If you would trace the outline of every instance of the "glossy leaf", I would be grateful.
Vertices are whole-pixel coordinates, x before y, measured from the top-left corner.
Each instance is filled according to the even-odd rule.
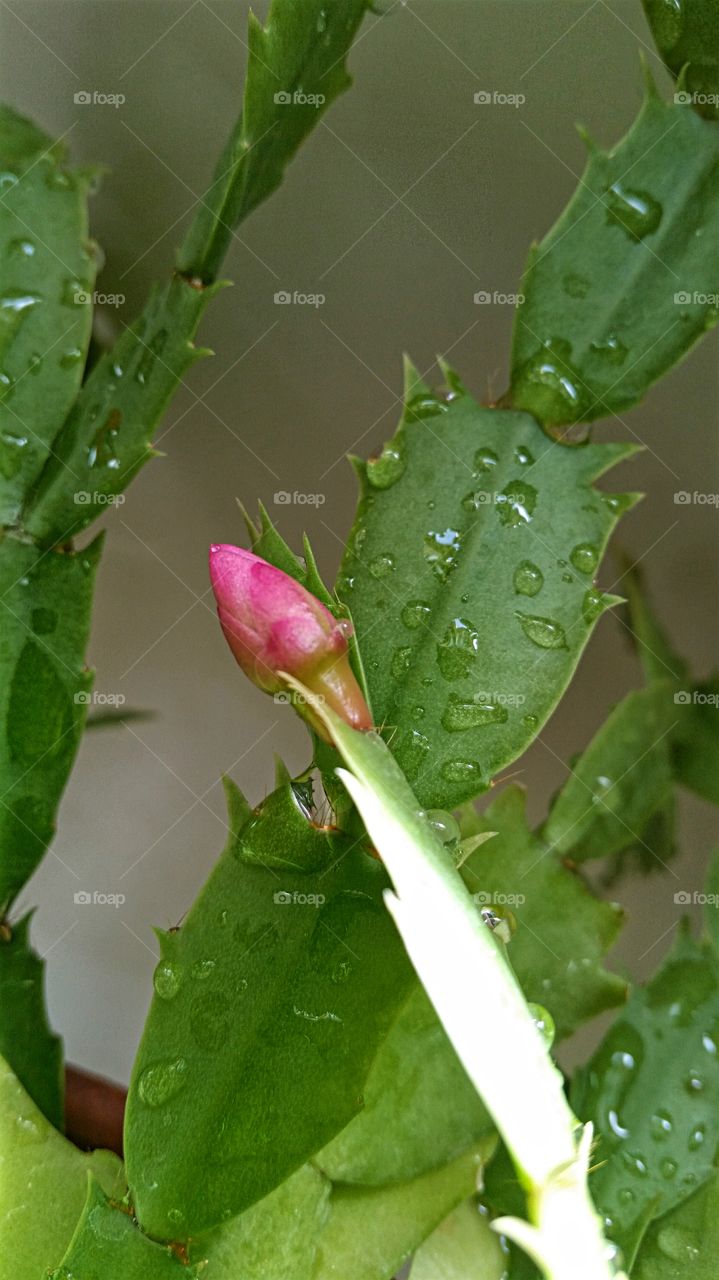
[[[455,392],[445,399],[432,396],[409,369],[404,415],[396,436],[377,460],[357,464],[362,497],[336,589],[351,611],[367,676],[373,713],[423,806],[449,808],[487,788],[491,777],[521,754],[553,711],[572,674],[597,618],[614,600],[594,588],[594,575],[618,515],[633,499],[601,496],[591,482],[617,461],[634,453],[634,446],[589,444],[577,449],[549,441],[537,423],[526,414],[481,408],[469,396]]]
[[[649,1222],[682,1202],[712,1174],[719,1141],[719,960],[711,945],[695,943],[683,929],[671,954],[647,988],[634,990],[627,1006],[587,1066],[575,1078],[571,1101],[580,1118],[593,1121],[597,1138],[596,1163],[591,1185],[597,1207],[612,1220],[612,1236],[623,1249],[629,1266]]]
[[[159,1239],[188,1238],[261,1200],[318,1150],[358,1112],[371,1063],[409,989],[413,975],[381,897],[388,882],[382,865],[348,840],[312,827],[298,805],[280,822],[274,801],[251,817],[238,792],[229,789],[231,836],[209,881],[179,932],[160,935],[162,958],[155,977],[156,992],[133,1073],[126,1124],[126,1159],[137,1214],[146,1232]],[[285,865],[267,857],[265,822]],[[193,1132],[193,1160],[187,1161],[186,1132]],[[319,871],[318,849],[325,861]]]
[[[203,1280],[304,1280],[313,1280],[319,1235],[328,1217],[331,1185],[312,1165],[305,1165],[267,1196],[240,1215],[189,1245],[190,1258],[201,1270]]]
[[[470,1280],[506,1280],[506,1268],[507,1258],[498,1235],[491,1228],[486,1218],[473,1198],[462,1203],[441,1223],[417,1251],[411,1269],[410,1280]]]
[[[490,1148],[483,1148],[477,1153],[471,1153],[448,1165],[411,1181],[382,1188],[336,1187],[332,1195],[329,1220],[318,1240],[318,1257],[313,1280],[390,1280],[414,1251],[455,1206],[475,1191],[481,1170],[482,1159]]]
[[[518,786],[507,787],[482,815],[464,816],[464,834],[491,830],[498,834],[472,854],[462,867],[462,874],[479,903],[499,911],[509,911],[517,923],[507,952],[527,998],[547,1008],[553,1017],[559,1038],[572,1033],[580,1024],[605,1009],[624,1001],[627,984],[601,966],[601,957],[614,944],[623,919],[620,908],[595,898],[581,878],[568,869],[546,842],[530,831],[526,821],[524,791]]]
[[[0,932],[0,1053],[19,1080],[35,1105],[56,1128],[61,1129],[63,1122],[63,1058],[61,1041],[51,1030],[48,1023],[43,981],[45,963],[33,950],[28,939],[31,916],[27,916],[11,927],[5,926],[9,937]]]
[[[8,1066],[0,1059],[0,1280],[40,1280],[50,1268],[58,1265],[72,1237],[86,1198],[88,1173],[92,1172],[109,1194],[122,1195],[124,1187],[120,1162],[112,1153],[104,1151],[83,1154],[54,1129],[36,1107]]]
[[[364,1108],[316,1158],[317,1165],[336,1182],[377,1185],[407,1180],[450,1162],[493,1130],[493,1124],[460,1063],[433,1008],[421,986],[417,982],[374,1060],[364,1092]]]
[[[716,1261],[719,1254],[719,1176],[715,1174],[703,1187],[678,1206],[651,1224],[641,1245],[632,1274],[633,1280],[716,1280]]]
[[[219,159],[213,181],[178,256],[179,272],[206,281],[215,279],[236,225],[280,185],[287,163],[330,105],[352,83],[344,65],[352,40],[368,6],[366,0],[307,0],[300,8],[291,0],[273,0],[264,28],[251,12],[248,30],[248,62],[241,115]]]
[[[156,1280],[199,1280],[200,1270],[186,1265],[182,1257],[171,1249],[151,1241],[141,1233],[129,1212],[117,1204],[111,1203],[94,1180],[90,1183],[83,1215],[60,1267],[50,1273],[49,1280]]]
[[[681,77],[679,92],[692,102],[701,114],[711,119],[717,119],[719,100],[719,17],[716,0],[681,0],[677,3],[668,3],[664,0],[641,0],[656,43],[666,65],[675,77]]]
[[[14,525],[26,491],[38,476],[51,451],[53,441],[79,389],[90,336],[96,261],[89,241],[86,201],[90,175],[65,169],[61,147],[55,146],[30,122],[5,109],[0,112],[0,404],[0,525]]]
[[[104,512],[115,496],[123,492],[142,465],[153,456],[151,441],[158,422],[186,371],[208,352],[194,347],[192,340],[206,306],[217,289],[201,289],[176,276],[167,287],[154,291],[136,324],[126,328],[110,352],[103,355],[93,369],[54,442],[52,455],[27,501],[22,518],[25,529],[41,543],[51,545],[71,537]]]
[[[544,838],[552,848],[578,862],[615,854],[638,840],[651,817],[661,809],[671,795],[673,781],[670,757],[671,734],[677,722],[677,711],[673,697],[673,684],[663,681],[629,694],[612,711],[578,761],[574,763],[567,779],[553,803],[543,831]]]
[[[719,278],[719,133],[688,106],[664,104],[649,80],[642,110],[626,137],[608,153],[589,143],[589,158],[575,195],[551,231],[531,252],[521,289],[526,300],[517,313],[512,355],[511,402],[547,424],[558,425],[590,420],[622,411],[640,401],[651,384],[675,364],[717,319],[716,283]]]
[[[0,910],[11,901],[38,864],[54,831],[55,813],[79,744],[90,695],[92,673],[84,665],[94,579],[101,547],[99,538],[83,551],[45,554],[7,534],[0,542],[0,614],[2,633],[0,648],[0,795]]]

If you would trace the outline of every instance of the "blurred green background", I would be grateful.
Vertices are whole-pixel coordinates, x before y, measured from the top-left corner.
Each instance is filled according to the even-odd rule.
[[[272,753],[281,750],[292,767],[306,763],[305,733],[289,711],[254,691],[235,667],[214,618],[205,568],[208,543],[244,539],[235,499],[263,499],[295,546],[306,527],[326,576],[332,579],[352,514],[356,484],[344,454],[371,452],[394,431],[404,350],[431,379],[435,352],[445,353],[480,400],[498,396],[506,388],[512,308],[474,303],[477,290],[515,292],[529,244],[549,228],[576,185],[585,150],[574,126],[580,120],[600,144],[611,145],[625,131],[640,105],[642,49],[666,93],[670,83],[653,51],[639,0],[414,0],[387,4],[384,18],[369,14],[350,59],[356,85],[320,124],[277,195],[238,230],[224,273],[236,283],[212,305],[200,337],[218,353],[191,373],[160,430],[159,446],[168,456],[145,469],[120,508],[110,513],[91,647],[99,691],[157,711],[155,720],[88,736],[64,803],[56,846],[22,898],[38,904],[34,940],[48,958],[51,1013],[72,1059],[121,1081],[127,1078],[149,998],[156,945],[150,926],[176,924],[195,897],[225,839],[220,773],[229,770],[255,803],[272,784]],[[0,5],[2,96],[68,142],[75,160],[111,166],[92,205],[93,233],[107,256],[98,289],[127,299],[98,317],[106,336],[132,320],[152,279],[164,274],[238,107],[244,70],[247,5],[239,0],[14,0]],[[674,504],[676,490],[716,490],[717,336],[711,336],[628,417],[599,424],[600,438],[641,440],[647,452],[614,476],[611,488],[644,489],[648,498],[623,522],[620,541],[641,562],[662,614],[700,674],[710,670],[716,630],[717,507]],[[640,678],[621,625],[605,618],[558,713],[518,768],[536,818],[613,701]],[[687,800],[681,814],[683,853],[666,876],[624,883],[616,890],[630,916],[616,959],[641,976],[654,970],[679,921],[675,892],[698,887],[717,826],[707,807]],[[325,294],[323,306],[278,306],[273,295],[282,290]],[[121,908],[76,905],[79,890],[125,894]],[[475,104],[475,92],[524,95],[521,106]],[[126,96],[120,107],[75,102],[85,92]],[[318,495],[316,505],[273,501],[282,492]],[[607,562],[601,586],[621,592],[618,569]]]

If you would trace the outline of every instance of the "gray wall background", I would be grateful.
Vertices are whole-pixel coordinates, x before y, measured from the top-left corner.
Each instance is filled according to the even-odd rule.
[[[608,146],[629,126],[641,99],[639,51],[643,48],[664,90],[669,84],[652,49],[639,2],[552,0],[388,0],[386,17],[368,16],[350,60],[356,86],[333,109],[294,164],[282,189],[239,229],[225,271],[236,284],[212,305],[200,338],[218,353],[190,375],[161,428],[158,445],[169,455],[144,470],[121,507],[110,514],[91,645],[98,690],[157,711],[156,720],[87,737],[64,802],[55,848],[23,895],[23,905],[39,903],[33,938],[47,958],[50,1011],[73,1061],[126,1081],[148,1004],[156,946],[151,927],[176,924],[196,896],[224,842],[224,818],[219,776],[226,769],[256,802],[272,784],[272,752],[281,750],[292,767],[305,764],[304,732],[291,715],[254,690],[235,668],[213,616],[206,571],[207,544],[244,538],[235,497],[264,499],[295,546],[306,526],[326,576],[334,575],[356,492],[345,452],[368,453],[392,433],[398,413],[403,349],[426,371],[445,352],[480,399],[505,388],[512,317],[510,307],[474,305],[476,289],[515,291],[529,243],[548,229],[572,192],[584,160],[575,120]],[[127,296],[125,306],[102,317],[107,327],[132,319],[152,278],[163,275],[236,110],[244,71],[245,0],[14,0],[0,6],[2,96],[69,141],[74,160],[112,165],[92,206],[93,230],[108,258],[98,288]],[[636,438],[646,445],[644,456],[615,474],[611,487],[642,488],[649,496],[624,522],[620,540],[643,564],[665,619],[701,674],[709,669],[716,623],[716,507],[674,505],[675,490],[716,490],[717,345],[713,334],[626,419],[600,425],[601,438]],[[519,766],[537,818],[566,774],[565,760],[585,744],[609,706],[640,678],[619,623],[605,618],[558,713]],[[687,800],[682,809],[683,849],[670,876],[620,886],[630,918],[615,960],[646,976],[669,944],[678,919],[675,890],[699,887],[716,826],[707,807]],[[272,295],[280,289],[325,293],[324,307],[276,307]],[[126,894],[122,908],[77,906],[72,897],[79,888]],[[523,107],[474,105],[473,94],[480,89],[526,95]],[[322,493],[322,507],[272,506],[276,490]],[[79,90],[125,94],[123,107],[75,105]],[[600,582],[612,588],[618,573],[607,563]]]

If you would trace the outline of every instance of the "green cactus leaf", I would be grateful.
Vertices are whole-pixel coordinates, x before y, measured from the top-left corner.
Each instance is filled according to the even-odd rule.
[[[31,1100],[10,1068],[0,1059],[0,1280],[38,1280],[59,1263],[71,1239],[86,1200],[88,1172],[95,1176],[109,1195],[121,1196],[124,1192],[122,1167],[117,1157],[106,1150],[83,1154],[53,1128]]]
[[[678,99],[693,104],[700,114],[715,120],[719,114],[719,13],[716,0],[681,0],[677,3],[664,0],[641,0],[658,49],[667,67],[680,81]]]
[[[202,1267],[202,1280],[305,1280],[313,1280],[318,1238],[327,1218],[331,1185],[312,1165],[305,1165],[266,1197],[237,1217],[207,1233],[200,1240],[190,1243],[188,1250],[191,1261]]]
[[[579,1025],[603,1010],[622,1003],[626,996],[626,983],[603,967],[600,960],[616,941],[623,917],[620,909],[595,897],[577,875],[568,869],[545,841],[530,831],[526,820],[524,791],[518,786],[508,786],[482,815],[464,815],[463,835],[492,831],[495,838],[482,845],[462,864],[462,876],[479,903],[500,912],[508,910],[517,922],[507,953],[527,999],[547,1008],[554,1019],[558,1039],[572,1033]]]
[[[595,574],[611,531],[633,497],[601,494],[591,482],[619,460],[633,454],[635,446],[587,444],[578,448],[550,442],[535,420],[525,414],[481,408],[469,396],[452,392],[449,400],[417,391],[416,373],[408,371],[408,398],[398,431],[380,458],[358,466],[362,496],[337,585],[338,596],[349,605],[367,678],[373,714],[423,805],[449,809],[487,788],[493,776],[522,754],[550,715],[570,679],[597,619],[615,600],[595,588]]]
[[[416,1249],[457,1205],[475,1191],[481,1176],[482,1166],[492,1149],[493,1141],[489,1141],[474,1152],[468,1153],[444,1167],[425,1174],[411,1181],[381,1188],[335,1187],[331,1199],[329,1220],[319,1238],[318,1258],[313,1280],[391,1280]]]
[[[0,525],[14,525],[26,491],[37,478],[50,455],[56,435],[80,387],[92,323],[92,301],[96,264],[88,236],[86,200],[89,175],[68,170],[62,164],[62,148],[54,146],[33,124],[4,107],[0,111],[0,401]]]
[[[492,1230],[486,1216],[482,1214],[475,1198],[461,1203],[435,1230],[416,1253],[410,1274],[410,1280],[467,1280],[471,1275],[480,1280],[507,1280],[507,1257],[498,1234]]]
[[[73,1238],[60,1266],[50,1273],[48,1280],[182,1280],[200,1280],[200,1269],[186,1265],[184,1258],[168,1246],[155,1243],[141,1233],[128,1210],[110,1201],[96,1182],[91,1180],[83,1213]]]
[[[29,930],[31,914],[0,934],[0,1054],[6,1061],[40,1111],[58,1129],[62,1128],[64,1091],[62,1044],[48,1024],[43,981],[45,964],[29,945]]]
[[[236,225],[280,185],[288,162],[334,100],[352,83],[344,65],[347,53],[368,5],[367,0],[307,0],[299,9],[294,0],[273,0],[264,28],[251,12],[248,30],[248,61],[242,113],[219,159],[212,183],[178,256],[178,268],[182,274],[208,281],[215,279]]]
[[[180,930],[160,936],[162,956],[155,978],[156,992],[133,1073],[126,1122],[126,1160],[135,1209],[143,1228],[155,1238],[169,1240],[196,1235],[251,1206],[269,1193],[334,1136],[361,1109],[363,1088],[377,1049],[407,995],[414,975],[381,897],[388,881],[382,865],[347,838],[311,827],[296,804],[280,824],[274,803],[266,810],[282,865],[263,865],[259,859],[267,847],[257,816],[251,817],[230,786],[232,830],[224,854]],[[296,867],[319,865],[304,845],[311,837],[325,862],[322,870],[300,871]],[[193,1161],[187,1161],[186,1131],[193,1129]]]
[[[0,740],[0,911],[6,908],[38,864],[54,832],[55,813],[79,744],[89,700],[92,674],[84,665],[94,579],[101,548],[101,538],[82,551],[42,553],[32,546],[7,534],[0,542],[0,614],[2,618],[2,641],[0,645],[0,719],[3,729]]]
[[[663,103],[650,83],[642,110],[626,137],[608,153],[590,145],[589,159],[575,194],[554,227],[531,252],[522,286],[525,301],[517,312],[512,358],[510,404],[534,414],[543,424],[566,425],[620,412],[640,401],[650,385],[681,358],[719,317],[719,133],[688,106]]]
[[[598,1210],[612,1219],[612,1239],[622,1247],[629,1268],[648,1223],[681,1203],[713,1174],[719,1143],[719,1059],[715,1042],[719,1020],[719,958],[711,945],[694,942],[683,927],[671,954],[646,988],[638,988],[588,1064],[578,1072],[573,1085],[572,1106],[579,1118],[595,1123],[597,1166],[592,1176],[592,1194]]]
[[[651,818],[665,806],[672,793],[673,783],[670,750],[672,734],[678,722],[678,709],[674,703],[672,682],[658,681],[644,689],[631,692],[614,708],[578,761],[574,763],[567,779],[553,803],[543,831],[544,839],[556,852],[581,862],[618,853],[635,843]]]
[[[493,1123],[466,1074],[423,988],[416,983],[374,1060],[364,1091],[364,1109],[316,1156],[316,1164],[335,1182],[371,1186],[406,1181],[451,1162],[494,1130]]]

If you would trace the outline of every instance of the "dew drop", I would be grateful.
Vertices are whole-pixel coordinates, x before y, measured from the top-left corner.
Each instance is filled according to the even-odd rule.
[[[669,1137],[672,1131],[673,1127],[672,1119],[666,1111],[658,1111],[651,1116],[650,1123],[650,1131],[652,1138],[656,1141],[664,1141]]]
[[[588,624],[592,622],[601,615],[605,608],[605,600],[602,592],[594,588],[590,588],[584,595],[582,605],[582,613],[585,620]]]
[[[409,400],[406,405],[405,410],[406,415],[409,420],[420,420],[434,417],[448,411],[448,405],[437,397],[426,393],[420,393]]]
[[[702,1092],[704,1088],[704,1079],[696,1072],[690,1072],[685,1081],[685,1088],[688,1093],[693,1094]]]
[[[141,1074],[138,1087],[140,1097],[145,1104],[153,1108],[161,1107],[183,1089],[187,1082],[187,1061],[180,1057],[175,1059],[159,1062],[146,1068]]]
[[[570,297],[580,299],[585,298],[591,287],[590,280],[576,273],[568,273],[562,279],[562,286],[564,290]]]
[[[445,582],[456,565],[460,550],[460,533],[452,529],[447,529],[442,532],[431,531],[424,537],[424,556],[434,573]]]
[[[536,505],[537,497],[537,490],[525,481],[517,479],[510,482],[501,492],[496,495],[495,504],[500,521],[505,526],[514,527],[530,522]]]
[[[34,256],[36,249],[35,243],[27,238],[18,238],[11,241],[8,246],[8,251],[14,255],[28,258]]]
[[[481,777],[481,767],[477,761],[458,758],[445,761],[441,768],[441,775],[444,780],[449,782],[464,783],[479,781]]]
[[[393,444],[387,444],[379,456],[368,461],[366,474],[369,482],[375,489],[386,490],[393,486],[403,475],[406,465],[406,460],[404,451]]]
[[[393,571],[395,567],[395,559],[393,555],[387,552],[376,556],[369,564],[370,575],[376,579],[381,579],[385,577]]]
[[[22,467],[23,453],[28,444],[28,437],[10,432],[1,432],[0,437],[0,473],[8,480],[13,478]]]
[[[596,547],[588,543],[582,543],[575,546],[570,553],[570,560],[574,568],[579,572],[586,574],[592,574],[596,568],[598,561],[598,552]]]
[[[431,613],[431,606],[423,600],[411,600],[403,608],[401,612],[401,619],[405,627],[411,630],[416,630],[426,623]]]
[[[60,358],[60,365],[64,368],[71,368],[83,360],[83,351],[79,346],[74,346],[62,354]]]
[[[538,566],[530,561],[524,560],[516,567],[513,576],[514,593],[530,597],[537,595],[544,583],[544,577]]]
[[[538,717],[532,713],[522,716],[522,723],[527,729],[533,730],[538,726]]]
[[[449,732],[461,732],[471,729],[488,725],[506,722],[508,716],[507,707],[487,701],[461,698],[457,695],[451,694],[443,713],[441,722],[444,729]]]
[[[690,1135],[687,1148],[691,1151],[695,1151],[701,1148],[704,1143],[706,1135],[706,1130],[704,1124],[700,1124],[695,1126]]]
[[[660,1230],[657,1239],[658,1246],[662,1253],[671,1260],[680,1263],[694,1262],[700,1257],[700,1251],[695,1236],[685,1229],[672,1226],[667,1226]]]
[[[600,357],[607,363],[613,365],[619,365],[623,364],[628,354],[628,348],[614,335],[610,335],[607,339],[601,342],[591,342],[591,349],[596,355]]]
[[[529,449],[525,446],[517,446],[514,451],[515,460],[521,465],[534,465],[534,459]]]
[[[192,965],[191,972],[191,977],[196,980],[203,981],[211,976],[216,967],[216,963],[215,959],[203,958],[198,960]]]
[[[401,679],[407,672],[410,666],[412,649],[411,646],[397,648],[393,655],[390,668],[391,674],[395,679]]]
[[[36,294],[30,293],[25,290],[17,289],[19,290],[9,290],[4,294],[0,296],[0,311],[11,314],[18,315],[30,309],[40,302],[40,295]]]
[[[672,1180],[676,1175],[678,1166],[675,1160],[668,1158],[661,1162],[660,1167],[660,1171],[663,1178],[668,1181]]]
[[[480,475],[490,472],[499,463],[499,458],[496,452],[492,449],[486,446],[482,446],[474,453],[474,472]]]
[[[519,371],[516,381],[515,393],[518,403],[530,405],[537,416],[547,423],[560,423],[578,420],[586,406],[585,401],[586,393],[581,380],[571,362],[571,346],[565,339],[551,338],[542,344],[541,348],[531,356]]]
[[[437,646],[437,662],[441,673],[446,680],[451,681],[462,679],[469,674],[476,660],[479,644],[479,636],[471,621],[457,616],[449,625],[442,640]]]
[[[162,960],[155,970],[153,977],[153,984],[156,994],[162,999],[171,999],[176,996],[181,986],[182,974],[181,968],[174,962],[167,960]]]
[[[543,649],[567,649],[566,636],[563,627],[556,621],[544,617],[522,614],[516,611],[515,615],[518,619],[525,634],[531,642]]]
[[[153,370],[157,360],[163,353],[169,336],[167,330],[159,329],[144,346],[134,374],[135,381],[141,385],[145,385]]]
[[[397,757],[402,767],[409,778],[416,777],[430,751],[430,743],[428,738],[417,730],[413,729],[404,734],[397,748]]]
[[[617,182],[607,190],[606,196],[607,222],[620,227],[631,239],[638,241],[657,230],[661,220],[663,211],[660,203],[645,191],[630,189]]]
[[[447,846],[456,844],[459,840],[461,834],[458,822],[451,813],[438,809],[431,809],[426,812],[425,817],[428,823],[442,843]]]

